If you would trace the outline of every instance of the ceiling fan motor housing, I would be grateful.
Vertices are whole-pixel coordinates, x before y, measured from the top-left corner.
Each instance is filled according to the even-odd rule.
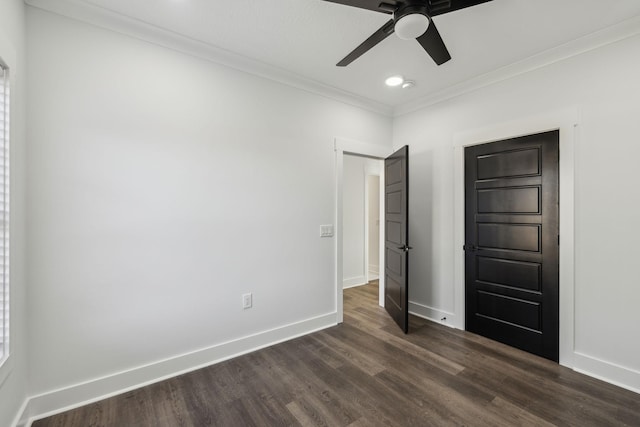
[[[408,40],[411,39],[415,39],[423,34],[428,28],[430,21],[426,4],[418,1],[412,2],[410,1],[398,7],[395,11],[393,17],[395,25],[394,29],[397,35],[402,39]]]
[[[338,63],[337,66],[343,67],[348,65],[395,32],[402,39],[415,39],[438,66],[451,60],[451,56],[431,17],[493,1],[491,0],[343,0],[324,0],[330,2],[391,15],[391,19],[359,45]]]

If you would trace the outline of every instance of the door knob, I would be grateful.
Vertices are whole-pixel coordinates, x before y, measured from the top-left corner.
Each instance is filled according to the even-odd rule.
[[[411,249],[413,248],[409,246],[408,247],[405,243],[405,245],[397,247],[397,249],[404,250],[402,251],[406,252]]]
[[[464,251],[477,251],[478,249],[479,248],[474,245],[464,245],[463,248]]]

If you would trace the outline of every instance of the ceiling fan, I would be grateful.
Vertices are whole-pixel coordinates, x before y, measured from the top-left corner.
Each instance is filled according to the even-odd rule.
[[[337,64],[337,66],[343,67],[348,65],[394,32],[403,40],[415,39],[431,57],[438,66],[452,59],[434,23],[431,18],[435,16],[487,2],[492,0],[324,0],[331,2],[393,15],[391,19]]]

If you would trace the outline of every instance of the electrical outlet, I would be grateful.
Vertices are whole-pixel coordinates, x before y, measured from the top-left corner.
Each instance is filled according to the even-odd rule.
[[[248,294],[243,294],[242,299],[243,310],[244,309],[248,309],[252,307],[252,293],[246,293]]]

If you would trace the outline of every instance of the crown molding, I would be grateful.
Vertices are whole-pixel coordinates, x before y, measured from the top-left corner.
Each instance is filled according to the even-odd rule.
[[[494,84],[550,65],[617,42],[636,36],[640,33],[640,15],[622,22],[571,41],[522,60],[457,84],[396,107],[393,113],[394,117],[399,117],[447,100]]]
[[[323,97],[390,117],[398,117],[521,75],[614,43],[636,36],[640,33],[640,15],[614,25],[563,44],[525,59],[464,81],[460,83],[418,98],[394,107],[309,79],[297,74],[247,57],[148,23],[80,0],[24,0],[29,6],[87,23],[231,68],[318,95]]]
[[[32,7],[80,21],[196,57],[243,72],[270,80],[346,104],[391,117],[393,113],[392,107],[328,85],[304,77],[292,72],[279,68],[215,46],[210,44],[121,14],[108,9],[78,0],[25,0],[26,4]]]

